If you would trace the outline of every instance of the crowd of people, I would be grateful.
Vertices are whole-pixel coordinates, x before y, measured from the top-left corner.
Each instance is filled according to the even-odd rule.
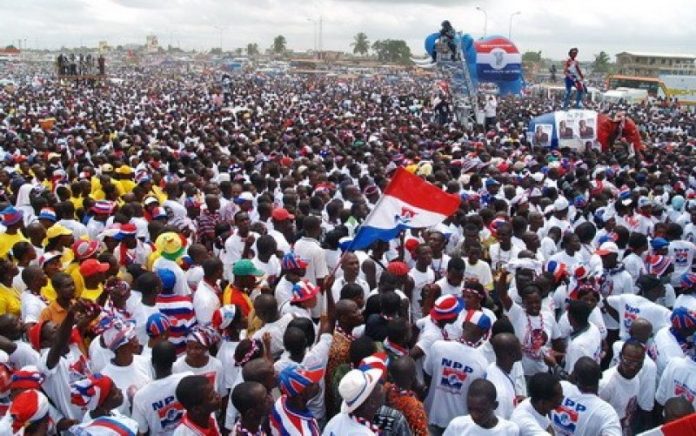
[[[80,53],[78,54],[72,53],[68,55],[61,53],[56,57],[56,68],[59,76],[86,76],[98,74],[103,76],[105,72],[106,61],[103,55],[94,56],[90,53],[86,54]]]
[[[527,121],[562,104],[529,96],[500,98],[486,129],[439,122],[428,102],[432,78],[375,76],[346,81],[335,77],[245,74],[224,78],[196,74],[176,75],[156,70],[114,72],[124,80],[104,87],[19,84],[14,90],[0,90],[0,408],[1,435],[320,435],[629,435],[684,422],[696,407],[696,275],[692,270],[696,244],[696,115],[676,103],[657,100],[639,105],[599,107],[605,112],[626,112],[640,127],[646,149],[636,154],[618,137],[611,152],[533,149],[526,136]],[[461,199],[458,211],[436,227],[407,229],[391,241],[375,241],[367,250],[351,251],[351,240],[379,201],[392,175],[400,166]]]

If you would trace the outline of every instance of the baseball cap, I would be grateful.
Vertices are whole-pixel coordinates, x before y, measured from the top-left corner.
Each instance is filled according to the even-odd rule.
[[[57,221],[57,217],[55,212],[54,209],[50,208],[42,208],[38,216],[39,221],[40,220],[45,220],[50,221],[54,223]]]
[[[176,283],[176,275],[172,270],[164,268],[159,268],[156,272],[162,283],[162,286],[165,291],[172,290]]]
[[[103,173],[109,173],[114,171],[113,167],[111,164],[105,163],[106,164],[102,164],[100,168]]]
[[[100,243],[97,241],[79,239],[74,242],[71,248],[74,254],[75,258],[79,261],[86,259],[94,255],[97,251],[99,249]]]
[[[242,259],[234,263],[233,268],[233,275],[238,276],[263,276],[264,272],[259,269],[255,266],[251,260],[247,259]]]
[[[146,332],[149,337],[157,337],[169,331],[171,327],[171,322],[167,316],[160,312],[155,312],[149,316],[146,322]]]
[[[246,201],[253,201],[254,199],[252,192],[244,191],[238,197],[234,199],[235,204],[241,204]]]
[[[128,321],[116,320],[106,329],[102,335],[106,347],[112,351],[115,351],[122,346],[128,343],[136,334],[134,321]]]
[[[114,202],[106,200],[100,200],[95,202],[95,204],[91,207],[91,211],[96,214],[105,215],[110,215],[114,210],[116,206]]]
[[[293,285],[292,290],[291,302],[301,302],[309,300],[316,296],[319,293],[320,289],[319,287],[314,285],[307,280],[302,280],[297,283]]]
[[[669,241],[664,238],[660,237],[658,237],[653,239],[649,242],[653,250],[657,250],[665,248],[669,246]]]
[[[554,201],[553,206],[553,210],[556,211],[562,211],[568,209],[569,205],[568,200],[564,197],[559,197]]]
[[[371,369],[366,371],[362,371],[358,369],[353,369],[347,373],[341,380],[338,387],[339,394],[343,400],[341,408],[341,413],[349,413],[357,409],[371,394],[375,387],[379,382],[384,371],[377,369]]]
[[[281,392],[291,397],[299,395],[302,392],[310,385],[314,383],[319,383],[323,378],[326,370],[320,366],[316,366],[307,368],[301,365],[291,365],[282,370],[278,376],[279,382],[279,388]]]
[[[102,263],[95,259],[88,259],[80,264],[79,270],[80,274],[84,277],[89,277],[99,273],[103,273],[109,270],[111,264],[107,263]]]
[[[594,252],[597,254],[601,256],[612,254],[617,254],[619,253],[619,249],[616,243],[614,242],[609,241],[602,243],[599,248]]]
[[[466,314],[464,317],[464,323],[470,323],[475,325],[479,327],[482,331],[486,332],[490,330],[492,325],[492,322],[489,316],[482,311],[474,310],[467,310]]]
[[[292,214],[290,214],[288,210],[284,208],[274,208],[271,215],[273,220],[277,221],[294,220],[295,216]]]
[[[430,314],[431,318],[437,321],[444,320],[451,320],[456,319],[459,314],[463,309],[464,305],[456,296],[450,294],[439,297],[435,302],[434,307],[431,309]]]
[[[286,271],[298,269],[303,269],[308,266],[308,262],[307,262],[298,256],[293,252],[289,252],[284,255],[281,261],[281,266],[282,270]]]

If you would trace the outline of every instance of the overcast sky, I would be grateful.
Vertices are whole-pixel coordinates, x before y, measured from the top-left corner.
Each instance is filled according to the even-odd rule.
[[[624,0],[491,0],[487,1],[415,0],[62,0],[0,0],[0,45],[15,44],[20,37],[31,48],[56,48],[81,45],[96,46],[101,39],[111,44],[144,43],[146,34],[155,33],[163,47],[171,43],[185,48],[206,49],[220,45],[221,35],[223,48],[232,49],[255,41],[262,49],[270,46],[274,36],[281,34],[286,37],[289,49],[302,50],[314,48],[314,21],[323,16],[323,49],[348,51],[354,34],[364,31],[372,41],[389,38],[406,40],[415,54],[423,53],[423,40],[427,34],[437,30],[442,19],[449,19],[457,29],[481,38],[484,31],[484,14],[475,8],[479,6],[487,11],[487,35],[508,35],[511,13],[522,11],[513,18],[512,37],[520,51],[542,50],[544,57],[563,58],[570,46],[579,46],[581,59],[592,59],[593,54],[605,50],[612,55],[625,50],[696,54],[696,7],[693,0],[628,1]]]

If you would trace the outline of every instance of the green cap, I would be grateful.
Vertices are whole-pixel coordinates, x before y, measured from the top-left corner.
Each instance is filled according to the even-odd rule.
[[[233,274],[236,276],[261,276],[265,273],[259,269],[255,266],[251,260],[246,259],[242,259],[233,264]]]

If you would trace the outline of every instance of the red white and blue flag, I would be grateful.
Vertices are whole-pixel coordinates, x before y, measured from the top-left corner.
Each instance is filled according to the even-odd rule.
[[[461,200],[459,196],[448,193],[399,167],[394,176],[370,215],[360,227],[350,246],[350,250],[359,250],[367,248],[376,240],[389,241],[397,237],[401,231],[407,228],[427,228],[439,224],[458,209]]]

